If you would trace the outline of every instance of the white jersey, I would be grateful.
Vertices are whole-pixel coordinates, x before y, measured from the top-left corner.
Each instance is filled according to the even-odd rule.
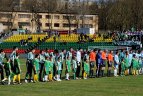
[[[47,52],[44,53],[45,57],[49,57],[49,53]]]
[[[58,66],[57,70],[62,70],[62,63],[58,61],[57,62],[57,68]]]
[[[52,57],[52,62],[56,63],[55,62],[55,56],[53,52],[50,53],[50,54]]]
[[[62,51],[60,54],[60,61],[63,62],[64,60],[64,53]]]
[[[14,51],[10,54],[10,58],[13,62],[16,57],[16,51]]]
[[[88,54],[85,54],[83,59],[89,60],[89,58],[90,58]]]
[[[133,55],[131,52],[128,57],[129,61],[129,64],[130,66],[132,61]]]
[[[115,64],[119,64],[119,57],[120,56],[116,55],[114,57]]]
[[[76,57],[78,62],[81,62],[81,52],[79,51],[77,51]]]
[[[139,59],[140,54],[136,53],[135,56],[136,54],[137,59]]]
[[[44,63],[45,59],[45,54],[40,54],[40,63]]]
[[[66,56],[66,60],[69,56],[70,60],[72,60],[72,53],[69,51],[68,51]]]

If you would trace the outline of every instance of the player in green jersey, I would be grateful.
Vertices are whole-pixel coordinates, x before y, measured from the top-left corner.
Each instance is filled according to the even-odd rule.
[[[133,75],[138,75],[138,70],[137,72],[138,64],[139,63],[137,58],[135,54],[133,56],[132,63],[133,71]]]
[[[15,46],[13,47],[13,51],[10,55],[10,59],[11,69],[13,72],[14,68],[13,70],[14,66],[14,60],[16,57],[16,55],[18,48],[19,47]]]
[[[66,80],[69,80],[69,74],[71,71],[71,61],[70,57],[67,57],[66,64]]]
[[[39,77],[38,79],[39,75],[38,77],[40,69],[39,64],[39,54],[36,54],[35,57],[34,61],[33,59],[33,63],[34,75],[34,79],[33,77],[34,81],[34,82],[38,82],[39,81]]]
[[[8,85],[10,85],[11,81],[11,77],[10,79],[12,71],[11,70],[10,59],[6,58],[6,63],[4,63],[4,67],[6,76],[7,77],[3,79],[2,82],[6,82],[4,81],[8,80]]]
[[[20,81],[20,75],[21,71],[20,64],[19,55],[20,54],[16,53],[16,58],[14,60],[14,66],[13,70],[14,68],[13,73],[14,73],[13,82],[14,84],[16,81],[17,78],[18,84],[21,84]]]
[[[57,67],[57,81],[61,81],[60,76],[61,76],[62,68],[62,64],[59,57],[57,63],[56,69]]]
[[[125,66],[125,75],[129,75],[129,63],[128,52],[126,50],[126,54],[124,58]]]
[[[83,78],[86,79],[87,79],[89,72],[90,68],[89,67],[89,62],[86,58],[84,61],[84,69]]]
[[[72,65],[73,75],[73,79],[76,79],[76,77],[77,65],[76,56],[74,56],[72,60]]]
[[[50,63],[49,76],[49,81],[53,81],[53,70],[54,62],[52,61],[52,57],[50,57]]]
[[[43,81],[48,82],[46,81],[50,81],[48,79],[49,73],[50,69],[49,71],[50,67],[50,64],[49,57],[47,57],[45,58],[44,69],[44,76]]]
[[[123,57],[121,60],[120,58],[121,68],[121,76],[124,76],[125,74],[125,63]]]

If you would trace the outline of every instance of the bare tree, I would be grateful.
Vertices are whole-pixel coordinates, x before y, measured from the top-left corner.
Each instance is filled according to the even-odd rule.
[[[40,33],[41,31],[41,24],[40,19],[39,12],[42,12],[42,8],[43,2],[39,0],[27,0],[29,1],[25,0],[27,1],[23,2],[23,9],[28,11],[29,12],[33,13],[32,14],[32,20],[31,18],[32,26],[32,31],[36,31]]]
[[[13,24],[15,20],[15,18],[17,14],[16,10],[17,12],[19,9],[18,8],[18,4],[17,0],[1,0],[0,7],[0,11],[2,12],[8,12],[8,14],[6,14],[8,19],[7,18],[8,30],[9,32],[12,28],[13,30]],[[5,13],[1,13],[3,14]]]
[[[48,16],[50,16],[50,14],[54,13],[58,13],[60,9],[60,5],[59,7],[58,4],[60,0],[42,0],[43,6],[42,10],[43,9],[47,14],[48,12]],[[52,14],[50,18],[47,18],[49,25],[49,30],[52,30]],[[45,4],[45,2],[46,2],[46,3]]]

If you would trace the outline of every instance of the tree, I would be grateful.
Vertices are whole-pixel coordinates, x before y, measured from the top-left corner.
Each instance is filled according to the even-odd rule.
[[[110,6],[107,14],[107,18],[108,24],[107,22],[108,26],[106,26],[110,29],[116,30],[114,29],[122,30],[126,30],[132,28],[130,27],[135,27],[137,29],[141,29],[142,25],[143,25],[142,20],[143,22],[143,9],[142,11],[143,7],[142,8],[143,4],[143,1],[141,0],[116,0],[112,6]]]
[[[45,11],[44,12],[48,13],[49,17],[50,15],[50,14],[54,13],[58,13],[61,9],[61,7],[59,3],[60,3],[60,0],[42,0],[43,8],[41,8]],[[51,18],[53,17],[49,18],[48,17],[49,29],[50,31],[52,28],[52,19]],[[45,2],[46,2],[46,3],[45,4]],[[51,20],[50,21],[50,19],[51,19]]]
[[[15,19],[17,12],[14,11],[18,11],[18,5],[17,7],[18,3],[16,0],[0,0],[1,4],[0,2],[0,10],[1,12],[5,12],[6,11],[7,12],[8,10],[9,14],[4,15],[6,16],[7,15],[8,20],[7,18],[8,29],[10,31],[13,27],[13,23]],[[4,13],[2,13],[2,14],[3,14]]]

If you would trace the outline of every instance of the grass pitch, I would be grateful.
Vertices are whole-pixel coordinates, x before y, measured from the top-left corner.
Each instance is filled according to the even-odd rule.
[[[9,85],[11,86],[5,85],[0,85],[0,96],[143,96],[143,76],[141,75],[139,76],[135,76],[117,77],[112,77],[108,78],[106,77],[102,78],[98,78],[83,80],[75,80],[67,81],[63,80],[62,82],[50,82],[42,83],[44,82],[32,83],[27,83],[29,84],[24,83],[21,85]],[[22,60],[21,64],[22,72],[22,80],[24,77],[26,68],[25,67],[25,60]]]

